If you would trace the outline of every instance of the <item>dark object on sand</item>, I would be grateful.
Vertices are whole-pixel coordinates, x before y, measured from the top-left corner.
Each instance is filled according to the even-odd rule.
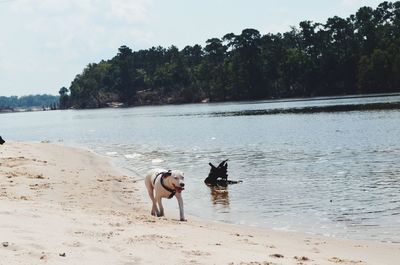
[[[228,164],[227,163],[228,159],[223,161],[216,167],[211,163],[208,164],[212,167],[211,168],[208,176],[204,181],[205,183],[210,186],[220,186],[225,187],[229,184],[236,184],[242,182],[240,181],[236,181],[228,180],[228,176],[227,171]]]
[[[0,145],[3,145],[5,142],[0,135]]]

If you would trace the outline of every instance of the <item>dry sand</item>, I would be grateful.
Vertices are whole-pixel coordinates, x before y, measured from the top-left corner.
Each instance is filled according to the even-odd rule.
[[[164,219],[150,216],[150,202],[142,199],[141,192],[145,187],[143,181],[133,182],[141,176],[128,176],[111,165],[109,159],[96,155],[90,151],[46,143],[25,143],[13,142],[0,146],[0,265],[27,264],[168,264],[355,264],[400,265],[400,244],[391,244],[371,242],[343,240],[319,236],[261,229],[196,220],[188,215],[188,222],[181,222],[176,220],[178,213],[177,209],[166,209],[167,215]]]

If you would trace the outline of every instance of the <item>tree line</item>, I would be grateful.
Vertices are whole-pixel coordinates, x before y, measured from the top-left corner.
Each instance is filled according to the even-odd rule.
[[[186,103],[205,101],[211,102],[276,98],[305,97],[396,92],[400,91],[400,2],[389,2],[385,1],[376,8],[362,7],[354,14],[346,18],[335,16],[322,23],[307,21],[300,22],[298,27],[292,27],[288,32],[262,35],[255,29],[245,29],[238,35],[229,33],[220,38],[212,38],[207,40],[204,47],[199,45],[187,46],[180,50],[175,46],[167,47],[153,47],[149,49],[134,51],[126,46],[121,46],[116,56],[109,60],[89,64],[72,82],[69,88],[63,87],[60,91],[60,107],[90,108],[103,107],[113,102],[121,102],[128,106],[145,104]]]
[[[11,97],[0,96],[0,110],[8,110],[12,111],[13,109],[20,108],[25,108],[29,109],[32,108],[53,109],[57,108],[59,100],[59,96],[56,96],[44,94],[42,95],[32,95],[17,97],[19,96],[9,96]]]

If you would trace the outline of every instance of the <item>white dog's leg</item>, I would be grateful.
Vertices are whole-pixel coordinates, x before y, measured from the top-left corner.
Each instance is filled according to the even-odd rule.
[[[181,193],[176,193],[175,195],[177,199],[179,207],[180,213],[180,221],[186,221],[185,217],[184,216],[183,200],[182,197]]]
[[[152,206],[151,215],[156,216],[158,216],[159,213],[157,208],[156,201],[154,197],[154,190],[152,189],[148,189],[148,193],[150,198],[151,198],[152,202]]]
[[[159,214],[158,216],[160,216],[158,217],[164,216],[164,209],[162,203],[162,198],[160,198],[162,197],[158,198],[157,203],[158,201],[159,211],[160,209]]]

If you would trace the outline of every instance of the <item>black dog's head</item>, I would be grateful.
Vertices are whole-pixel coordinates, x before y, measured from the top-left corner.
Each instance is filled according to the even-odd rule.
[[[223,160],[216,168],[212,163],[208,163],[211,167],[208,177],[205,179],[205,183],[208,184],[213,185],[217,185],[219,181],[220,182],[226,182],[228,177],[227,170],[227,165],[228,167],[227,160]]]
[[[227,168],[228,166],[227,161],[229,160],[224,160],[216,167],[212,166],[210,172],[211,174],[211,172],[217,176],[217,178],[220,178],[224,180],[227,180],[228,175],[227,172]]]
[[[0,135],[0,145],[4,144],[5,142]]]

